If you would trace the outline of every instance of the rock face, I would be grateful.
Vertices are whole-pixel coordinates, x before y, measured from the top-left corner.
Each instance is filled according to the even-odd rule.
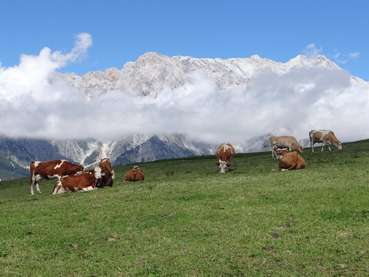
[[[67,159],[73,161],[89,166],[104,157],[109,157],[115,165],[158,160],[185,157],[196,155],[210,154],[213,153],[214,146],[204,143],[192,141],[184,136],[180,135],[160,136],[135,135],[124,138],[120,140],[105,142],[92,139],[84,140],[52,140],[30,139],[16,139],[4,137],[0,138],[0,178],[5,179],[15,177],[25,176],[28,171],[29,163],[33,160]]]
[[[129,92],[143,96],[156,96],[161,92],[165,90],[172,90],[190,84],[198,77],[205,77],[216,85],[216,89],[246,88],[253,76],[260,71],[271,71],[280,74],[303,68],[321,68],[331,70],[341,70],[336,64],[323,55],[311,56],[299,55],[285,63],[278,62],[255,55],[245,58],[220,59],[200,58],[194,58],[186,56],[175,56],[171,57],[153,52],[148,52],[141,56],[134,62],[129,62],[124,65],[122,69],[112,68],[102,71],[90,72],[83,75],[71,74],[64,75],[67,80],[76,88],[81,91],[90,96],[98,95],[113,91]]]

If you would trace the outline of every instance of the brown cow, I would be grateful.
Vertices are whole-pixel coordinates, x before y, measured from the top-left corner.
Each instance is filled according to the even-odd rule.
[[[101,172],[102,174],[102,169],[97,165],[94,170],[80,172],[74,175],[70,175],[61,177],[54,187],[52,195],[59,194],[67,192],[86,191],[90,191],[96,189],[98,183],[102,177]]]
[[[304,152],[302,147],[298,142],[296,138],[292,136],[271,136],[270,139],[272,153],[272,157],[274,158],[278,158],[277,157],[275,150],[278,148],[287,148],[291,151],[297,151],[300,153]]]
[[[283,149],[279,148],[280,149],[276,149],[277,160],[279,161],[279,169],[282,171],[298,169],[304,169],[305,167],[305,161],[300,154],[296,151],[289,152],[287,148]]]
[[[144,181],[144,174],[143,170],[138,167],[140,166],[135,166],[127,172],[124,178],[125,181],[127,182]]]
[[[232,144],[221,144],[217,149],[216,154],[217,162],[216,162],[218,169],[220,173],[225,173],[230,170],[232,159],[235,154],[235,150]]]
[[[32,161],[30,164],[30,176],[31,182],[30,186],[31,194],[34,195],[34,186],[38,192],[41,193],[39,186],[39,181],[42,179],[49,179],[56,178],[60,179],[62,176],[74,174],[78,172],[83,170],[83,166],[76,164],[70,162],[65,160],[53,160],[49,161]]]
[[[336,146],[338,150],[342,150],[342,143],[338,140],[333,131],[329,130],[311,130],[309,133],[310,143],[311,149],[312,147],[312,152],[314,152],[314,144],[317,143],[322,143],[321,153],[322,152],[323,152],[325,144],[326,145],[328,145],[329,152],[331,149],[330,145],[332,145]]]
[[[102,174],[101,180],[97,183],[97,187],[102,188],[100,187],[109,186],[111,187],[113,185],[113,181],[115,177],[115,173],[112,167],[112,165],[109,159],[108,158],[104,158],[99,162],[99,166],[101,169],[101,176]]]

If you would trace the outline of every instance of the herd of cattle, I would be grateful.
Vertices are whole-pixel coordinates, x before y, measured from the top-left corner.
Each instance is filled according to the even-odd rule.
[[[115,175],[111,162],[108,158],[104,158],[92,169],[85,169],[82,165],[69,162],[65,160],[39,161],[32,161],[30,165],[30,189],[32,196],[34,193],[34,187],[40,194],[39,181],[43,179],[58,179],[52,191],[52,194],[58,194],[67,192],[88,191],[107,186],[112,186]],[[280,170],[305,169],[305,162],[300,153],[304,150],[294,136],[272,136],[270,139],[272,153],[272,157],[278,160]],[[313,153],[315,143],[322,143],[321,151],[323,151],[325,146],[331,151],[331,145],[336,146],[338,150],[342,150],[342,144],[336,137],[333,131],[327,130],[313,130],[309,132],[310,144]],[[231,169],[231,165],[232,159],[236,152],[234,146],[230,144],[221,144],[216,151],[217,166],[219,173],[225,173]],[[125,174],[124,179],[127,182],[144,181],[144,171],[137,166],[135,166]]]
[[[293,136],[271,136],[270,139],[272,157],[278,160],[279,168],[282,171],[286,170],[301,169],[305,168],[305,162],[303,158],[300,154],[303,152],[303,148]],[[331,151],[331,145],[334,145],[338,150],[342,150],[342,143],[338,140],[333,131],[329,130],[313,130],[309,132],[310,147],[314,153],[314,146],[317,142],[322,144],[321,152],[323,151],[325,146],[328,146],[329,151]],[[223,144],[218,147],[216,154],[219,173],[225,173],[231,169],[231,162],[235,152],[234,147],[230,144]]]

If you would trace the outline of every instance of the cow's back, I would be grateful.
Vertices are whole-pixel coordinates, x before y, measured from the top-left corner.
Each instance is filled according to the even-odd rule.
[[[217,158],[220,160],[225,161],[229,161],[235,153],[235,149],[234,149],[233,145],[229,144],[221,144],[218,148],[216,154]]]
[[[283,155],[283,156],[279,161],[279,167],[282,169],[303,169],[305,166],[305,162],[301,155],[296,151],[291,151],[293,152],[288,152]]]
[[[41,175],[42,177],[46,177],[54,175],[55,169],[55,168],[59,163],[60,165],[61,160],[52,160],[50,161],[32,161],[30,165],[30,170],[31,174],[36,175]]]
[[[65,176],[61,178],[62,186],[66,189],[71,190],[69,191],[74,191],[78,190],[92,186],[93,188],[95,185],[95,179],[93,174],[89,172],[85,172],[77,175],[71,175]]]

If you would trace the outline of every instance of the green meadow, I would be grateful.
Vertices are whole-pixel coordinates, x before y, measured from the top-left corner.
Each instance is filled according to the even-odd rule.
[[[119,166],[115,168],[117,176],[113,187],[82,193],[71,193],[54,196],[50,195],[54,182],[41,182],[42,195],[31,196],[29,192],[29,178],[0,183],[0,276],[369,276],[369,140],[344,144],[344,152],[311,153],[309,148],[302,153],[306,161],[306,169],[298,171],[279,172],[270,152],[237,155],[234,161],[234,171],[224,175],[216,173],[214,156],[162,161],[141,164],[146,180],[141,183],[123,183],[123,174],[129,167]]]

